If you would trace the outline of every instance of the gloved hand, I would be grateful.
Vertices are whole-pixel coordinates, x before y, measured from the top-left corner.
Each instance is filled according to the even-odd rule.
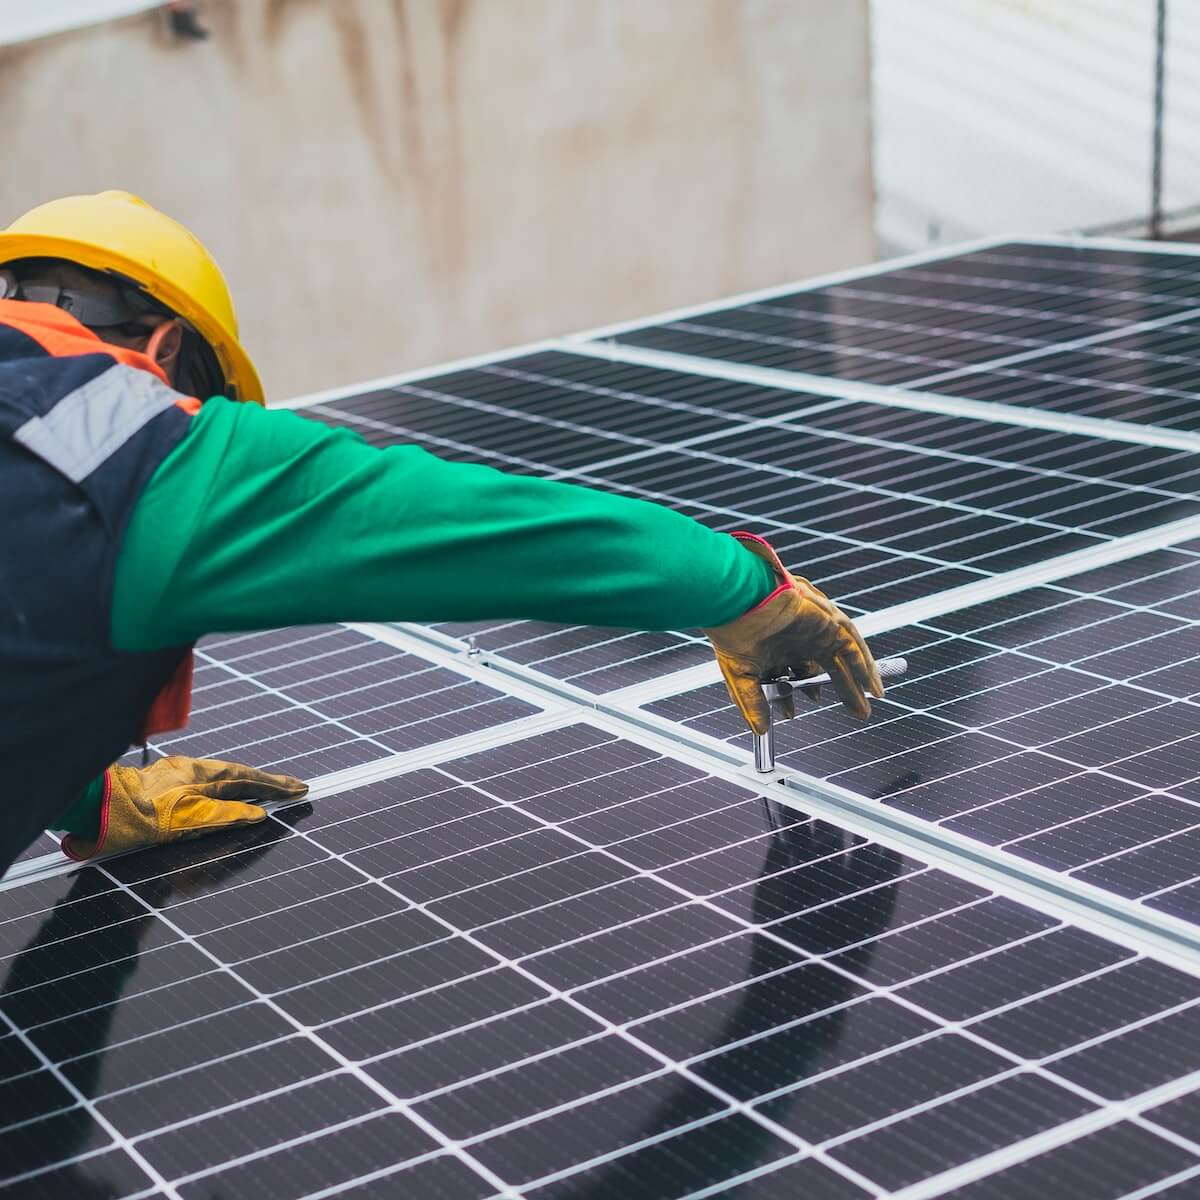
[[[307,793],[307,784],[288,776],[270,774],[245,766],[220,761],[170,756],[141,769],[119,766],[110,767],[105,777],[98,836],[92,841],[69,833],[61,842],[62,851],[74,860],[88,859],[101,852],[110,853],[182,839],[229,827],[263,821],[267,812],[257,804],[242,801],[295,800]]]
[[[769,727],[769,708],[761,687],[763,681],[789,674],[802,679],[826,671],[843,704],[860,720],[870,716],[868,693],[882,699],[883,688],[873,656],[852,622],[819,590],[802,578],[789,574],[768,542],[751,534],[737,533],[732,535],[755,554],[773,564],[781,584],[757,606],[733,621],[704,631],[712,643],[730,696],[753,732],[762,735]],[[793,705],[789,696],[784,709]]]

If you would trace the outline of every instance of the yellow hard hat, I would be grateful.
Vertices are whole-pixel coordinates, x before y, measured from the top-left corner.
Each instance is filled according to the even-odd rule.
[[[238,340],[238,324],[227,283],[211,254],[189,230],[131,193],[112,189],[98,194],[67,196],[29,210],[0,234],[0,266],[19,259],[48,257],[64,259],[94,270],[114,272],[138,284],[145,292],[190,323],[213,350],[234,399],[264,403],[263,390],[256,369]]]

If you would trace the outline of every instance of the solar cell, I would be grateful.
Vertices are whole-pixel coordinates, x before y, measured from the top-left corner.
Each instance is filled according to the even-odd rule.
[[[2,1109],[0,1173],[21,1195],[135,1193],[160,1187],[187,1198],[238,1194],[255,1187],[276,1195],[606,1196],[612,1194],[789,1196],[802,1183],[823,1196],[878,1196],[920,1182],[931,1196],[970,1177],[980,1187],[1036,1147],[1063,1196],[1092,1196],[1093,1158],[1070,1154],[1078,1138],[1102,1129],[1126,1131],[1146,1148],[1133,1173],[1149,1181],[1200,1169],[1200,1149],[1175,1132],[1199,1070],[1200,983],[1186,974],[914,858],[797,812],[772,821],[752,790],[585,722],[552,730],[277,813],[265,829],[235,831],[9,890],[0,923],[0,1089],[16,1098]]]

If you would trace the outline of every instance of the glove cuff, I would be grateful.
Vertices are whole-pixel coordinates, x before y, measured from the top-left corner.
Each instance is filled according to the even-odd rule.
[[[74,861],[85,861],[93,857],[103,849],[107,838],[113,785],[113,768],[109,768],[103,775],[103,790],[99,810],[99,828],[95,840],[86,839],[72,833],[68,833],[60,840],[60,848],[65,855]]]
[[[735,531],[730,535],[751,552],[771,565],[780,581],[776,588],[743,615],[756,612],[768,605],[781,594],[794,588],[790,574],[784,566],[776,551],[764,538],[746,531]]]

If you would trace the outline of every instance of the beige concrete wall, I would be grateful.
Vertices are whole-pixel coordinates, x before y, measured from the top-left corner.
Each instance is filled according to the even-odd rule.
[[[171,212],[211,244],[233,285],[248,348],[260,363],[269,394],[279,398],[866,261],[873,255],[866,0],[208,0],[208,42],[171,43],[157,12],[0,51],[0,217],[7,219],[52,195],[125,186]]]

